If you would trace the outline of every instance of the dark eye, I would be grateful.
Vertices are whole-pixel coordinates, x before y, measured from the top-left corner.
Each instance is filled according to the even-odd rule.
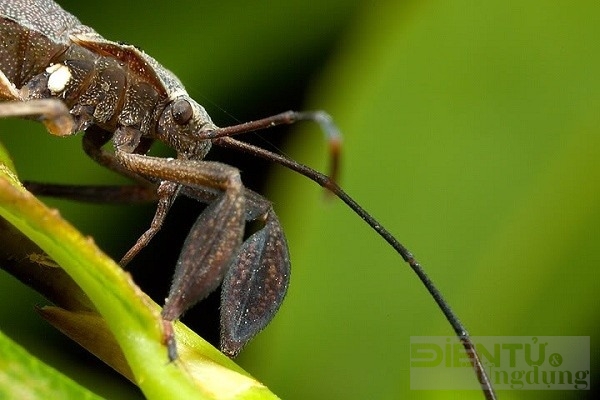
[[[172,105],[171,111],[174,121],[179,125],[184,125],[188,123],[192,117],[193,111],[191,104],[187,100],[183,99],[177,99]]]

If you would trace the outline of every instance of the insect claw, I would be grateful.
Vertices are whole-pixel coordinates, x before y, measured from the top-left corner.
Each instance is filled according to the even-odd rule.
[[[271,320],[279,308],[287,291],[290,275],[290,261],[287,243],[279,222],[274,212],[271,208],[266,214],[264,227],[252,235],[242,244],[229,266],[222,285],[221,310],[221,350],[230,357],[235,357],[248,341],[264,328]]]
[[[162,320],[163,330],[163,342],[167,347],[167,351],[169,362],[175,361],[178,357],[177,347],[174,332],[173,325],[172,321]]]

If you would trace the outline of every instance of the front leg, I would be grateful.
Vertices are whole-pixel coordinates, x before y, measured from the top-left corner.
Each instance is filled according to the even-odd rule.
[[[73,135],[76,131],[76,125],[66,105],[57,99],[51,98],[47,99],[29,100],[7,77],[2,70],[0,73],[0,100],[6,100],[0,104],[0,117],[27,117],[39,119],[44,123],[49,132],[55,135],[60,136]]]
[[[43,99],[24,101],[13,101],[0,103],[0,118],[5,117],[26,117],[41,120],[51,134],[58,136],[66,136],[74,134],[77,131],[75,122],[65,104],[58,100],[53,98]]]

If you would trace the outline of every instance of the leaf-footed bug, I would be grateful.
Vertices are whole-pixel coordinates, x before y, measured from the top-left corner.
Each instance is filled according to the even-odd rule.
[[[185,242],[176,266],[173,282],[162,312],[163,324],[169,359],[177,359],[176,343],[171,324],[188,309],[222,284],[221,315],[221,350],[231,356],[237,355],[244,345],[270,322],[283,300],[289,283],[290,263],[286,240],[278,219],[269,201],[244,187],[237,169],[226,164],[203,160],[213,145],[236,149],[280,164],[298,172],[321,185],[341,199],[389,243],[417,274],[447,318],[467,351],[487,398],[494,398],[493,391],[467,332],[411,253],[336,184],[334,180],[340,142],[339,134],[330,117],[323,112],[287,112],[252,122],[221,128],[213,123],[204,108],[189,97],[180,81],[151,57],[133,46],[106,40],[50,0],[0,0],[0,34],[3,39],[0,49],[0,96],[5,102],[0,105],[0,116],[22,116],[41,120],[52,135],[65,136],[84,130],[83,146],[86,153],[100,164],[157,191],[158,205],[150,227],[119,262],[125,266],[152,238],[161,227],[172,204],[180,193],[208,204],[192,228]],[[332,173],[329,177],[285,157],[235,139],[234,135],[296,122],[302,120],[317,122],[326,134],[332,151]],[[162,142],[176,151],[176,159],[146,156],[154,140]],[[35,189],[39,193],[86,199],[86,194],[59,187],[46,186]],[[248,221],[259,221],[262,227],[244,241],[244,226]],[[113,153],[102,148],[110,141],[114,147]],[[101,196],[124,196],[125,191]],[[144,196],[148,193],[140,188],[138,193]]]

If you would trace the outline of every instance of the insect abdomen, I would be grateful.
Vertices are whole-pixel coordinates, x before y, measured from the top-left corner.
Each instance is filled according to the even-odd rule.
[[[4,18],[0,18],[0,68],[9,81],[19,88],[45,69],[49,65],[50,60],[66,50],[67,46],[61,44],[55,43],[40,33],[27,28],[10,19]]]

